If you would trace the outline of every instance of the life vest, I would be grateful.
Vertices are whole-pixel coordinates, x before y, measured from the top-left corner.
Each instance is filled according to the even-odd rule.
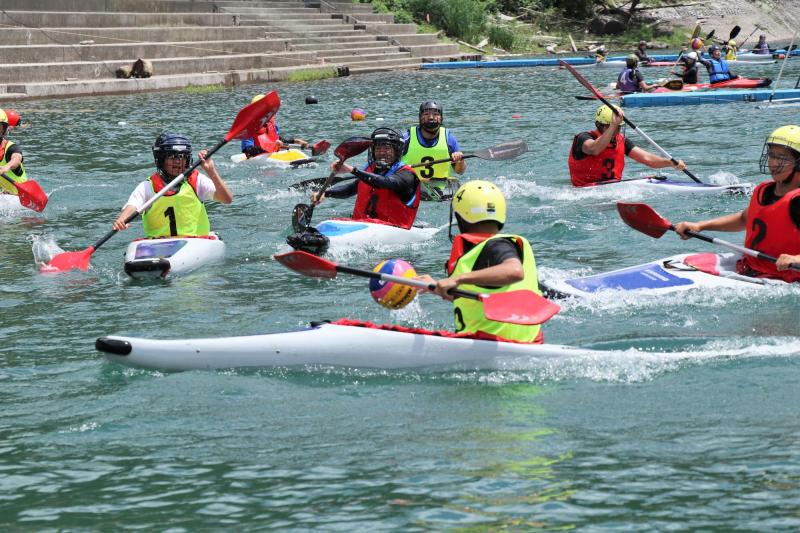
[[[275,121],[271,119],[267,123],[256,135],[254,138],[254,145],[258,147],[265,152],[272,153],[278,151],[277,141],[280,139],[275,125]]]
[[[618,78],[618,90],[624,92],[630,93],[639,91],[639,85],[634,75],[635,69],[625,68],[620,74]]]
[[[170,236],[207,236],[210,230],[210,226],[205,207],[197,194],[197,184],[199,172],[195,169],[189,176],[182,181],[177,191],[173,188],[158,199],[142,214],[145,235],[149,238],[158,238]],[[159,192],[167,185],[157,171],[148,179],[155,194]]]
[[[415,220],[420,200],[420,186],[418,181],[413,197],[405,204],[396,193],[388,189],[373,187],[358,179],[357,190],[357,197],[351,218],[355,220],[376,219],[390,225],[401,227],[406,229],[410,228]],[[398,160],[385,175],[390,176],[400,170],[415,171],[409,166]],[[370,165],[364,171],[374,173],[374,165]]]
[[[710,83],[714,83],[727,80],[731,78],[729,71],[729,67],[726,59],[722,58],[718,60],[713,58],[708,59],[710,63],[709,76]]]
[[[12,169],[8,172],[5,175],[17,183],[21,183],[28,180],[24,165],[21,162],[18,168]],[[6,165],[9,161],[7,159],[7,149],[14,145],[15,143],[7,139],[3,139],[0,143],[0,166]],[[18,191],[15,186],[4,179],[0,179],[0,192],[4,191],[17,196]]]
[[[409,143],[408,150],[403,159],[404,162],[411,165],[450,158],[450,154],[447,142],[447,129],[443,127],[439,128],[438,135],[432,147],[427,147],[422,145],[419,140],[419,128],[415,126],[409,129]],[[437,188],[444,188],[446,185],[446,179],[450,177],[452,164],[448,161],[430,166],[418,167],[417,172],[420,178],[434,180],[438,181],[434,184]]]
[[[518,290],[530,290],[540,295],[537,270],[532,248],[527,240],[520,236],[508,234],[459,234],[454,239],[449,260],[446,266],[448,275],[453,276],[472,271],[481,252],[489,241],[495,239],[507,239],[513,242],[521,251],[524,276],[523,280],[498,288],[490,288],[467,284],[458,285],[460,289],[488,294],[508,292]],[[489,320],[485,317],[482,302],[466,298],[457,298],[453,300],[455,328],[456,332],[489,334],[504,340],[531,343],[542,343],[543,339],[540,325],[520,325]]]
[[[625,162],[625,138],[618,133],[601,153],[595,156],[587,155],[581,159],[575,159],[573,153],[575,149],[582,149],[575,146],[580,134],[575,136],[568,156],[568,165],[573,186],[580,187],[592,186],[602,182],[621,180]],[[587,132],[596,140],[602,135],[598,130]]]
[[[763,43],[759,43],[757,49],[752,51],[754,52],[752,53],[765,54],[770,54],[770,51],[768,43],[764,42]]]
[[[763,205],[763,197],[767,187],[774,186],[774,182],[764,182],[755,187],[747,212],[748,225],[746,229],[745,246],[777,258],[781,254],[800,254],[800,230],[795,225],[790,216],[790,203],[792,199],[800,197],[800,188],[789,192],[770,205]],[[757,277],[775,278],[790,282],[800,281],[800,272],[794,270],[778,271],[774,263],[745,255],[737,263],[737,271],[746,274],[757,273]]]

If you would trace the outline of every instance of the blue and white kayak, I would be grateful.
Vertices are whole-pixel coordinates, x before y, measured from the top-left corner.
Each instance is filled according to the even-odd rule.
[[[634,291],[638,293],[663,294],[700,288],[726,288],[739,289],[747,287],[763,287],[769,284],[783,284],[783,281],[749,277],[737,273],[735,267],[740,255],[731,253],[695,253],[677,255],[635,266],[584,277],[559,280],[546,280],[541,283],[553,296],[589,296],[606,291]]]
[[[413,226],[409,230],[391,225],[351,219],[331,219],[323,221],[316,225],[316,229],[330,240],[330,248],[364,246],[369,245],[400,245],[426,241],[434,236],[442,228]]]
[[[124,270],[131,277],[137,279],[145,279],[164,278],[188,273],[208,264],[223,262],[225,255],[225,243],[213,232],[207,236],[201,237],[182,237],[151,239],[138,239],[130,243],[125,254]]]
[[[692,181],[649,178],[637,180],[636,179],[618,182],[616,183],[626,184],[638,187],[642,187],[648,190],[682,194],[737,194],[748,195],[752,194],[753,185],[749,183],[727,184],[723,185],[719,184],[699,183]]]
[[[108,360],[133,367],[166,371],[209,370],[213,369],[289,367],[316,365],[382,369],[433,368],[504,369],[537,359],[565,358],[605,354],[598,351],[560,345],[511,343],[460,337],[423,330],[394,330],[392,326],[348,325],[321,323],[299,331],[236,337],[163,340],[116,336],[100,337],[94,345]]]

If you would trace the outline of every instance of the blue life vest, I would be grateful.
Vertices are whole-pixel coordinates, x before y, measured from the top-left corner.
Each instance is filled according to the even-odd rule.
[[[636,78],[634,75],[635,69],[627,68],[621,72],[618,78],[618,90],[631,93],[636,92],[640,89],[639,88]]]
[[[709,78],[711,83],[715,83],[731,79],[728,63],[723,57],[718,60],[713,58],[709,58],[711,68],[709,70]]]

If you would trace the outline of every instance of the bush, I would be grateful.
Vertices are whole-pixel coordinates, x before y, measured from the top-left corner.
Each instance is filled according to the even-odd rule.
[[[431,23],[443,28],[448,35],[470,42],[477,41],[485,26],[486,17],[484,3],[480,0],[408,0],[409,9],[417,20],[430,20]]]
[[[515,44],[516,38],[515,33],[507,27],[495,25],[491,25],[488,29],[488,34],[489,42],[493,45],[508,51],[512,50]]]

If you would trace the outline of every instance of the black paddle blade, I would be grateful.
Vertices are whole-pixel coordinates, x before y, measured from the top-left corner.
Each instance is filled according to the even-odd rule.
[[[623,221],[631,227],[647,235],[657,239],[661,237],[667,230],[673,229],[672,224],[666,219],[661,216],[647,204],[641,203],[635,203],[617,202],[617,209]]]
[[[731,39],[735,39],[738,34],[739,34],[741,30],[740,26],[736,25],[731,31],[729,35],[729,40]]]
[[[662,84],[661,86],[670,90],[679,91],[683,89],[684,81],[677,79],[672,79]]]
[[[330,242],[327,236],[321,233],[315,228],[310,226],[303,231],[299,231],[287,237],[286,241],[294,250],[301,251],[317,256],[324,255],[327,251]]]
[[[526,143],[522,140],[514,140],[505,143],[481,150],[473,152],[472,155],[481,159],[490,160],[506,160],[514,158],[522,154],[526,153],[528,149]]]
[[[292,226],[295,232],[303,232],[309,225],[309,220],[308,213],[311,208],[309,205],[300,203],[294,206],[292,214]]]

